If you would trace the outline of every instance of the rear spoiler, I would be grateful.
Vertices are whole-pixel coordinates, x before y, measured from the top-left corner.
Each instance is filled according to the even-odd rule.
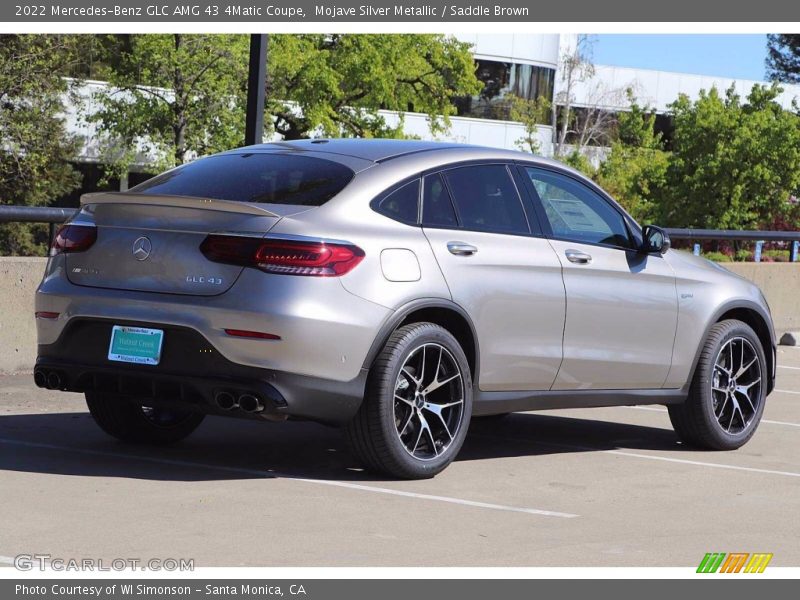
[[[259,204],[190,196],[180,196],[119,192],[99,192],[81,195],[80,206],[99,204],[119,204],[150,205],[201,209],[260,216],[281,217]]]

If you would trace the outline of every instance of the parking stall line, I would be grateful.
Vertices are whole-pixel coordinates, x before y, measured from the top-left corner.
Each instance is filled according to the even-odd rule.
[[[783,365],[777,365],[777,368],[784,369],[792,370],[796,370],[800,371],[800,367],[796,367]]]
[[[476,437],[501,441],[512,441],[572,450],[576,450],[651,460],[720,469],[796,478],[800,478],[800,473],[795,472],[747,467],[742,466],[674,458],[655,455],[637,453],[618,450],[606,450],[583,446],[550,442],[546,442],[530,439],[504,436],[500,437],[487,434],[470,434]]]
[[[784,390],[776,389],[775,392],[782,393],[797,395],[800,395],[800,391],[786,390]]]
[[[116,458],[197,469],[215,470],[269,479],[283,479],[309,484],[323,485],[379,494],[446,503],[476,508],[559,518],[576,518],[577,514],[523,507],[495,504],[452,497],[424,494],[335,480],[319,480],[300,477],[269,470],[265,471],[241,467],[235,467],[175,459],[159,458],[141,455],[95,450],[58,445],[0,438],[0,444],[4,444],[48,450],[64,451],[86,455],[110,458]]]
[[[742,471],[763,474],[799,478],[800,473],[794,472],[764,469],[734,465],[727,465],[719,463],[713,463],[701,461],[697,461],[644,454],[613,450],[604,450],[605,453],[624,456],[682,464],[700,466],[711,468]]]
[[[766,419],[762,419],[761,423],[784,426],[796,427],[800,427],[800,423],[795,423],[773,420]],[[668,409],[662,408],[643,406],[629,406],[624,408],[649,411],[656,412],[666,413]]]

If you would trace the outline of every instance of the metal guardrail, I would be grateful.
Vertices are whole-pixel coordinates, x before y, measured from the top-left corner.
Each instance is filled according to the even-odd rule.
[[[71,208],[43,207],[13,206],[15,205],[0,205],[0,224],[5,223],[18,222],[49,223],[49,239],[51,243],[55,235],[55,225],[64,222],[73,216],[79,210]]]
[[[754,241],[800,241],[800,231],[794,231],[722,230],[677,228],[666,228],[667,232],[672,239],[699,240],[731,240]]]
[[[38,207],[0,205],[0,223],[13,222],[25,222],[48,223],[55,224],[64,222],[76,213],[77,209],[70,208]]]
[[[792,242],[790,249],[790,262],[797,262],[800,257],[800,231],[734,230],[723,230],[676,228],[667,228],[666,230],[671,239],[692,240],[705,240],[755,241],[754,262],[761,262],[764,242]],[[693,248],[694,255],[700,255],[701,243],[694,243]]]
[[[764,242],[784,241],[793,243],[790,250],[790,261],[797,262],[800,257],[800,231],[717,230],[709,229],[674,228],[665,228],[671,239],[676,240],[702,241],[719,240],[756,241],[756,246],[754,256],[756,262],[760,262]],[[53,237],[54,225],[66,221],[76,213],[78,209],[47,207],[35,207],[0,205],[0,223],[19,222],[50,223],[50,237]],[[696,255],[700,255],[700,244],[695,242],[693,250]]]

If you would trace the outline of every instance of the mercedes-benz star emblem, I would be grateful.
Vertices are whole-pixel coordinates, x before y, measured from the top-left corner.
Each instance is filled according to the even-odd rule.
[[[142,236],[135,240],[132,247],[132,252],[135,259],[139,261],[144,261],[149,257],[152,249],[151,241],[146,237]]]

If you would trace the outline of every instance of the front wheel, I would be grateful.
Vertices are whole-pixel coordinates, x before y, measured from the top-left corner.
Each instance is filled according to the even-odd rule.
[[[766,396],[768,370],[764,350],[755,332],[746,323],[736,320],[726,320],[714,325],[704,343],[685,404],[668,406],[669,416],[675,430],[683,441],[698,447],[719,450],[731,450],[741,447],[752,437],[762,417]]]
[[[200,425],[204,418],[202,413],[157,407],[144,406],[110,394],[92,392],[85,394],[87,405],[92,416],[101,429],[113,437],[125,442],[135,443],[168,444],[177,442],[188,436]]]
[[[358,413],[346,430],[347,438],[356,456],[371,470],[406,479],[430,478],[442,471],[454,460],[464,442],[472,410],[472,380],[466,356],[456,339],[446,329],[431,323],[416,323],[401,327],[392,334],[370,370],[365,398]]]

